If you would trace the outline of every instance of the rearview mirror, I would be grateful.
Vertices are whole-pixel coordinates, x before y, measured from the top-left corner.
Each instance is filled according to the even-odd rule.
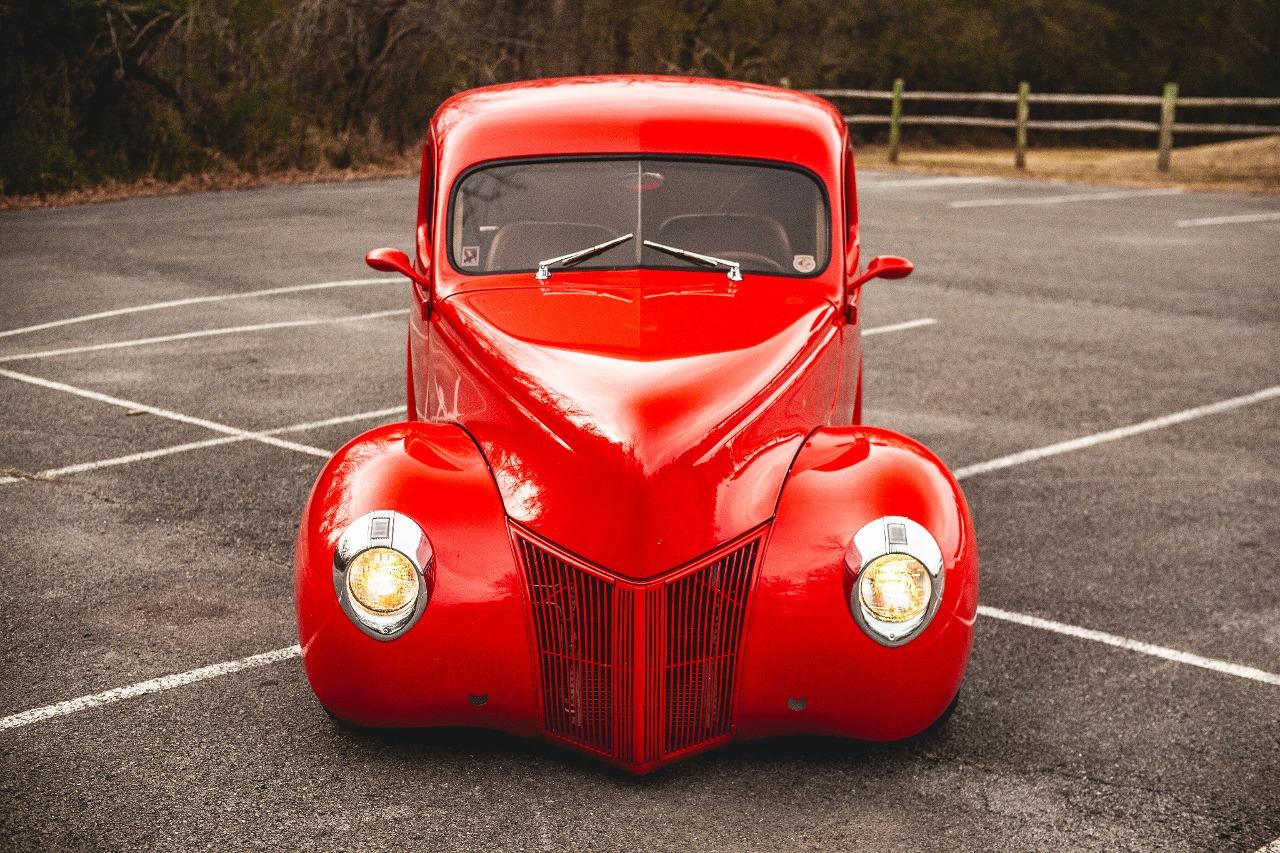
[[[368,252],[365,257],[366,264],[377,271],[400,273],[425,290],[429,286],[426,277],[413,268],[408,257],[403,251],[392,248],[378,248]]]
[[[847,289],[852,292],[874,278],[897,279],[904,278],[912,273],[914,266],[909,260],[896,256],[877,256],[870,261],[864,272],[852,281]]]

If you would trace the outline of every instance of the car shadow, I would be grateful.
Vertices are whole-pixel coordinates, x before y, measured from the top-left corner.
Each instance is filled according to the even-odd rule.
[[[447,759],[532,763],[553,771],[610,779],[621,785],[641,788],[658,787],[693,776],[732,774],[740,769],[806,765],[818,772],[824,769],[880,768],[910,759],[927,759],[949,739],[944,726],[898,742],[872,742],[817,735],[791,735],[728,744],[661,767],[645,775],[634,774],[598,758],[552,742],[530,739],[494,730],[479,728],[427,728],[387,729],[358,727],[334,721],[344,737],[363,751],[390,753],[397,758],[429,762]]]

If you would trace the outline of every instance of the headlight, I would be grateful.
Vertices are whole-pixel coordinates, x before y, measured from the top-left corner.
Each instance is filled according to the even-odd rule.
[[[905,554],[894,553],[878,557],[863,568],[859,575],[858,592],[861,606],[878,620],[890,623],[905,623],[922,616],[931,598],[932,586],[931,578],[924,566],[915,558]]]
[[[370,512],[355,520],[340,537],[334,558],[334,586],[340,605],[354,624],[366,634],[380,640],[394,639],[412,627],[425,609],[432,591],[434,556],[430,541],[418,525],[406,515],[390,510]]]
[[[418,581],[415,569],[409,558],[394,549],[375,547],[360,553],[347,569],[347,586],[355,602],[367,610],[380,615],[396,614],[411,606],[416,599],[418,591]]]
[[[861,628],[873,639],[885,646],[902,645],[917,636],[931,620],[941,599],[944,579],[942,554],[937,542],[924,527],[908,518],[887,516],[864,525],[855,535],[846,555],[846,565],[853,578],[848,587],[850,611]]]

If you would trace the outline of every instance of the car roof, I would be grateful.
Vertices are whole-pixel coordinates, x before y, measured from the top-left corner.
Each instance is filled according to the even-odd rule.
[[[786,161],[811,168],[834,185],[848,132],[838,111],[829,103],[813,96],[784,88],[701,78],[639,75],[612,75],[535,80],[481,88],[459,93],[442,104],[431,123],[440,178],[447,184],[469,166],[494,159],[612,153],[739,157]]]

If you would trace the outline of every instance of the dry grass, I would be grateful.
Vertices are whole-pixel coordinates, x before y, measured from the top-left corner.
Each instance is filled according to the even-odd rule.
[[[1271,194],[1280,194],[1280,135],[1263,138],[1174,149],[1170,173],[1155,171],[1155,150],[1050,149],[1029,151],[1026,171],[1014,168],[1012,149],[966,149],[902,150],[899,164],[888,164],[885,148],[861,148],[857,156],[860,167],[914,173],[991,176],[1129,186],[1176,186],[1189,189]],[[0,196],[0,209],[55,207],[143,197],[307,183],[339,182],[415,175],[419,163],[415,152],[382,163],[347,169],[292,170],[261,174],[235,173],[211,173],[189,176],[173,183],[150,179],[132,183],[113,183],[85,189],[40,196]]]
[[[1157,172],[1155,150],[1052,149],[1028,151],[1026,170],[1015,169],[1013,150],[974,149],[902,150],[898,165],[888,164],[885,148],[861,148],[857,158],[860,167],[932,174],[974,175],[1148,187],[1178,186],[1188,189],[1272,194],[1280,193],[1280,135],[1261,138],[1174,149],[1169,173]]]
[[[280,185],[345,182],[416,175],[419,163],[417,152],[380,163],[345,169],[323,168],[312,170],[291,170],[257,174],[238,172],[201,173],[170,182],[150,179],[126,183],[108,183],[88,188],[44,195],[0,196],[0,210],[69,206],[144,197],[164,196],[200,192],[244,189]]]

